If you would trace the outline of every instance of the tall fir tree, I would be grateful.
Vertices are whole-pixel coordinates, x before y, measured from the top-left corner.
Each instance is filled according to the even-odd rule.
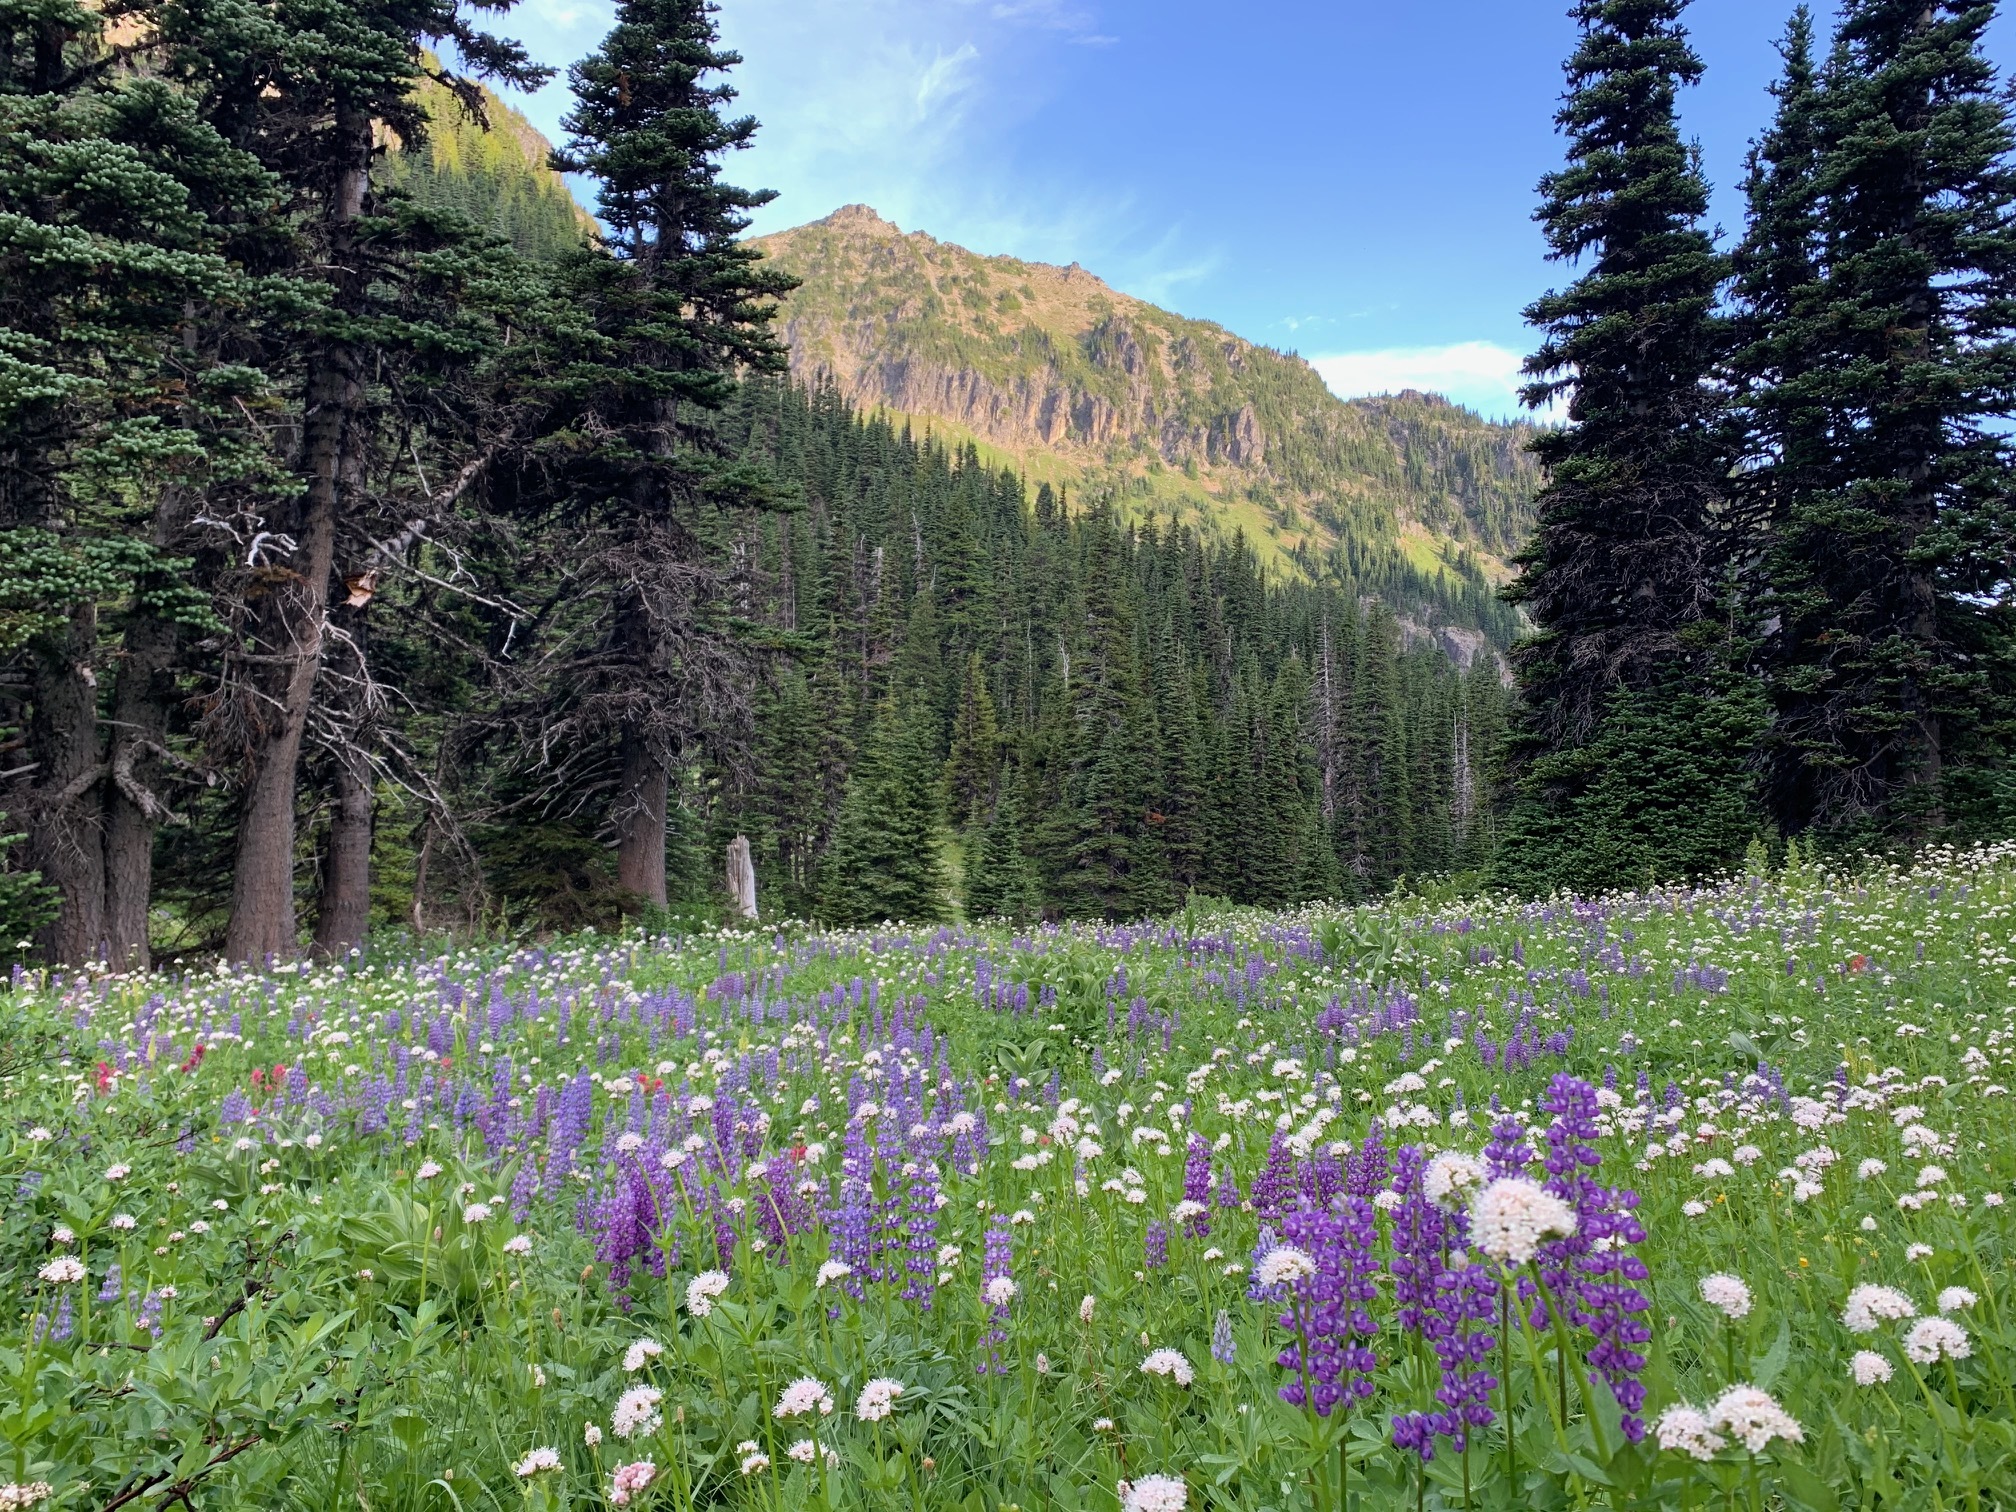
[[[847,787],[825,862],[819,916],[839,925],[868,926],[888,920],[927,923],[945,919],[950,906],[942,852],[942,809],[936,757],[927,728],[932,716],[912,699],[907,706],[892,696],[878,708]]]
[[[1536,534],[1507,597],[1528,609],[1539,630],[1515,652],[1525,702],[1501,877],[1524,885],[1598,887],[1642,879],[1644,864],[1693,875],[1714,870],[1740,855],[1752,828],[1687,829],[1695,848],[1643,854],[1630,843],[1639,830],[1592,842],[1590,826],[1608,822],[1609,805],[1587,801],[1616,753],[1613,726],[1628,746],[1685,741],[1694,757],[1688,776],[1745,793],[1751,733],[1743,727],[1718,750],[1701,745],[1708,731],[1727,738],[1725,698],[1734,699],[1721,658],[1728,601],[1724,439],[1719,395],[1709,379],[1725,339],[1715,303],[1725,267],[1702,223],[1709,190],[1675,115],[1678,89],[1699,81],[1701,66],[1680,23],[1686,0],[1583,0],[1571,11],[1581,30],[1557,124],[1568,140],[1568,165],[1543,179],[1540,219],[1554,260],[1584,265],[1577,281],[1534,302],[1526,316],[1545,336],[1527,365],[1529,404],[1565,401],[1567,423],[1531,444],[1547,471]],[[1696,791],[1658,786],[1659,769],[1648,769],[1640,786],[1641,811],[1681,816],[1696,803]],[[1587,870],[1598,855],[1616,870]]]
[[[543,667],[549,746],[584,760],[562,770],[560,781],[606,783],[619,887],[646,903],[664,904],[667,788],[674,769],[710,738],[728,755],[751,727],[754,648],[737,623],[731,538],[737,511],[786,505],[763,471],[722,454],[712,416],[730,400],[738,373],[777,371],[784,359],[772,330],[776,299],[793,286],[741,238],[751,212],[774,196],[725,183],[723,158],[750,145],[758,123],[725,114],[736,93],[724,77],[741,59],[721,47],[710,0],[624,0],[603,46],[572,70],[575,102],[558,166],[597,177],[604,244],[561,265],[592,331],[552,357],[541,434],[520,465],[533,505],[552,526],[550,571],[596,623],[566,622],[565,650]]]
[[[1790,34],[1776,120],[1752,163],[1750,227],[1739,263],[1739,298],[1755,333],[1736,361],[1765,541],[1759,632],[1774,721],[1766,753],[1772,809],[1783,829],[1840,842],[1917,842],[1963,819],[1998,826],[2015,811],[2007,757],[2011,727],[2007,541],[2016,521],[2007,417],[2016,399],[2016,172],[2008,95],[1981,46],[1995,6],[1927,0],[1852,0],[1844,8],[1832,58],[1816,79],[1803,24]]]

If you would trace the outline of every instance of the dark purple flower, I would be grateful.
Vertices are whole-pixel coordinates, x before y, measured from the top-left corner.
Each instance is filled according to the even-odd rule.
[[[1364,1305],[1376,1295],[1377,1264],[1371,1252],[1378,1235],[1372,1207],[1368,1199],[1354,1194],[1342,1197],[1327,1211],[1299,1205],[1283,1217],[1283,1239],[1310,1254],[1316,1273],[1296,1283],[1280,1323],[1296,1336],[1276,1360],[1289,1377],[1278,1393],[1290,1406],[1312,1406],[1319,1416],[1328,1416],[1340,1402],[1362,1400],[1372,1395],[1376,1355],[1364,1341],[1377,1334],[1376,1325]]]

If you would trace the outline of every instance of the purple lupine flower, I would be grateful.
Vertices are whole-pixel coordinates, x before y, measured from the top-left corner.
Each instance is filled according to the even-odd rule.
[[[783,1252],[788,1264],[789,1238],[812,1228],[812,1216],[809,1204],[794,1188],[795,1164],[789,1155],[780,1153],[762,1167],[754,1201],[757,1222],[767,1243]]]
[[[115,1303],[123,1296],[123,1288],[120,1264],[114,1262],[109,1266],[102,1285],[95,1295],[95,1301],[103,1303]]]
[[[1236,1346],[1229,1312],[1222,1309],[1217,1314],[1211,1339],[1210,1352],[1213,1359],[1224,1365],[1230,1366],[1236,1362]]]
[[[1362,1145],[1348,1156],[1344,1184],[1345,1190],[1353,1196],[1369,1199],[1387,1185],[1390,1174],[1390,1165],[1382,1127],[1379,1121],[1374,1120]]]
[[[166,1298],[161,1290],[148,1290],[138,1305],[133,1321],[136,1327],[146,1330],[158,1338],[162,1332],[160,1317]]]
[[[1484,1426],[1495,1420],[1488,1401],[1497,1377],[1479,1369],[1488,1359],[1495,1337],[1469,1331],[1468,1324],[1488,1320],[1498,1292],[1492,1273],[1451,1253],[1451,1244],[1462,1239],[1465,1220],[1427,1201],[1420,1182],[1428,1163],[1425,1152],[1411,1145],[1398,1152],[1394,1188],[1404,1199],[1394,1219],[1392,1269],[1401,1326],[1420,1335],[1435,1352],[1442,1374],[1436,1395],[1441,1411],[1403,1414],[1393,1419],[1392,1434],[1394,1446],[1417,1454],[1424,1462],[1433,1458],[1437,1436],[1449,1437],[1461,1451],[1470,1428]]]
[[[1525,1175],[1527,1166],[1534,1157],[1534,1151],[1526,1142],[1526,1129],[1516,1118],[1506,1117],[1498,1120],[1484,1149],[1483,1156],[1488,1179],[1495,1180],[1504,1177]]]
[[[1638,1442],[1646,1432],[1640,1414],[1646,1390],[1636,1377],[1647,1361],[1640,1347],[1651,1337],[1644,1317],[1651,1305],[1637,1284],[1650,1278],[1643,1261],[1629,1248],[1647,1237],[1634,1212],[1639,1199],[1634,1190],[1605,1187],[1588,1174],[1601,1163],[1599,1153],[1587,1142],[1597,1137],[1597,1094],[1587,1082],[1563,1073],[1554,1078],[1541,1106],[1555,1116],[1547,1132],[1548,1189],[1569,1202],[1577,1213],[1577,1227],[1573,1235],[1541,1245],[1536,1265],[1570,1324],[1588,1330],[1595,1338],[1588,1361],[1610,1388],[1623,1411],[1622,1430],[1631,1441]],[[1535,1306],[1535,1326],[1546,1323],[1545,1304]]]
[[[1372,1253],[1377,1234],[1373,1208],[1366,1198],[1353,1194],[1342,1197],[1328,1212],[1300,1205],[1283,1217],[1284,1239],[1307,1252],[1314,1262],[1314,1273],[1295,1283],[1288,1310],[1279,1321],[1297,1336],[1280,1354],[1276,1363],[1290,1375],[1278,1394],[1290,1406],[1310,1406],[1324,1418],[1339,1404],[1370,1397],[1377,1355],[1364,1341],[1377,1333],[1376,1325],[1363,1304],[1375,1297],[1377,1264]]]
[[[986,1237],[982,1279],[982,1298],[991,1311],[992,1326],[983,1341],[988,1348],[988,1357],[975,1366],[980,1374],[1006,1374],[1007,1367],[1000,1359],[999,1348],[1007,1340],[1006,1325],[1010,1316],[1010,1305],[1016,1289],[1012,1274],[1013,1248],[1012,1227],[1007,1219],[997,1215],[990,1222]]]
[[[1264,1222],[1279,1222],[1295,1195],[1297,1171],[1295,1158],[1286,1134],[1277,1132],[1270,1143],[1266,1165],[1253,1179],[1251,1197],[1256,1212]]]
[[[1149,1221],[1144,1238],[1145,1268],[1151,1270],[1163,1268],[1168,1264],[1169,1228],[1159,1221]]]
[[[874,1188],[875,1161],[862,1120],[856,1118],[849,1123],[845,1137],[837,1202],[825,1215],[832,1238],[832,1256],[850,1267],[851,1272],[841,1283],[856,1300],[863,1296],[864,1283],[881,1280],[881,1269],[876,1263],[877,1218]]]
[[[1193,1238],[1207,1238],[1210,1231],[1209,1204],[1212,1181],[1211,1154],[1209,1143],[1200,1135],[1192,1133],[1187,1146],[1183,1188],[1184,1200],[1197,1203],[1203,1211],[1191,1216],[1186,1226],[1186,1233]]]
[[[928,1162],[918,1161],[906,1167],[904,1246],[906,1257],[904,1264],[909,1278],[902,1295],[907,1300],[916,1301],[923,1312],[931,1311],[935,1293],[937,1235],[940,1200],[937,1169]]]

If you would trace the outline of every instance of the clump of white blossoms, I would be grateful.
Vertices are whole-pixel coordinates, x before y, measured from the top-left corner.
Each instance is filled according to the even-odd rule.
[[[1916,1315],[1917,1309],[1909,1297],[1894,1288],[1871,1284],[1856,1286],[1849,1294],[1842,1313],[1842,1323],[1851,1333],[1862,1334],[1875,1331],[1882,1322],[1906,1319]]]
[[[810,1438],[797,1440],[789,1446],[787,1453],[791,1459],[804,1463],[811,1464],[819,1457],[820,1449]],[[827,1446],[823,1452],[827,1470],[838,1469],[839,1457],[836,1451]]]
[[[624,1391],[611,1414],[611,1428],[618,1438],[627,1439],[656,1431],[663,1421],[657,1407],[662,1400],[662,1392],[650,1386],[640,1386]]]
[[[487,1203],[478,1202],[467,1205],[463,1210],[462,1218],[465,1224],[474,1225],[487,1221],[492,1215],[492,1210]]]
[[[654,1339],[645,1336],[632,1343],[626,1351],[623,1360],[623,1368],[626,1373],[633,1374],[643,1369],[650,1360],[660,1357],[663,1352],[662,1346]]]
[[[72,1284],[86,1279],[87,1270],[83,1262],[74,1256],[63,1255],[46,1262],[37,1273],[41,1281],[53,1284]]]
[[[1575,1233],[1577,1218],[1569,1203],[1529,1179],[1521,1177],[1502,1177],[1487,1184],[1475,1199],[1471,1212],[1471,1237],[1478,1249],[1503,1264],[1518,1266],[1532,1260],[1542,1242],[1550,1238],[1567,1237]]]
[[[537,1475],[557,1470],[561,1467],[561,1458],[556,1448],[542,1447],[534,1449],[512,1467],[517,1477],[528,1479]]]
[[[1965,1330],[1958,1324],[1945,1317],[1927,1317],[1916,1322],[1904,1335],[1902,1346],[1907,1358],[1918,1365],[1930,1365],[1942,1359],[1965,1359],[1971,1354],[1971,1342]]]
[[[1726,1445],[1727,1440],[1714,1431],[1706,1416],[1698,1409],[1682,1403],[1666,1408],[1654,1425],[1654,1435],[1662,1451],[1685,1453],[1696,1460],[1709,1461]]]
[[[726,1273],[718,1270],[711,1270],[700,1273],[688,1283],[685,1295],[686,1309],[695,1318],[705,1318],[711,1314],[715,1300],[726,1293],[731,1280]]]
[[[795,1379],[785,1387],[773,1409],[773,1415],[780,1420],[816,1413],[829,1416],[834,1410],[834,1399],[824,1384],[815,1377],[806,1376]]]
[[[1476,1191],[1486,1184],[1487,1172],[1482,1162],[1470,1154],[1447,1150],[1435,1156],[1429,1163],[1422,1175],[1422,1194],[1432,1203],[1447,1210],[1456,1210]]]
[[[746,1440],[737,1445],[737,1453],[743,1456],[740,1465],[740,1472],[745,1477],[761,1473],[769,1469],[771,1462],[769,1456],[763,1452],[755,1440]]]
[[[53,1495],[53,1486],[47,1482],[36,1482],[0,1484],[0,1512],[22,1512],[39,1504]]]
[[[853,1268],[845,1262],[829,1258],[820,1265],[815,1280],[815,1286],[822,1289],[832,1282],[840,1280],[853,1273]]]
[[[1187,1387],[1194,1381],[1194,1368],[1181,1352],[1172,1348],[1160,1348],[1151,1352],[1143,1361],[1140,1367],[1141,1373],[1166,1377],[1173,1380],[1179,1385]]]
[[[891,1415],[896,1401],[904,1392],[904,1384],[892,1378],[876,1377],[865,1383],[857,1399],[854,1413],[861,1421],[880,1422]]]
[[[1182,1512],[1187,1503],[1187,1485],[1181,1478],[1160,1474],[1150,1474],[1133,1483],[1121,1482],[1119,1488],[1123,1512]]]
[[[1314,1275],[1316,1268],[1314,1260],[1307,1251],[1292,1245],[1277,1245],[1260,1258],[1254,1277],[1260,1286],[1269,1288],[1293,1283]]]
[[[1094,1320],[1096,1305],[1096,1297],[1092,1294],[1086,1294],[1082,1298],[1078,1308],[1078,1315],[1081,1323],[1088,1325]]]
[[[1735,1438],[1753,1455],[1760,1453],[1775,1439],[1793,1443],[1803,1443],[1803,1428],[1769,1394],[1754,1386],[1740,1384],[1727,1388],[1708,1410],[1708,1425]]]
[[[511,1237],[502,1246],[504,1253],[516,1256],[522,1256],[530,1254],[533,1246],[530,1237],[524,1234],[519,1234]]]
[[[1746,1283],[1734,1275],[1718,1272],[1702,1278],[1698,1284],[1703,1301],[1732,1320],[1740,1320],[1750,1313],[1753,1303],[1752,1295]]]
[[[983,1291],[984,1298],[991,1306],[1005,1306],[1017,1295],[1017,1285],[1011,1276],[997,1276],[988,1281]]]
[[[1855,1354],[1850,1363],[1851,1376],[1857,1385],[1864,1387],[1886,1383],[1894,1376],[1894,1366],[1883,1356],[1872,1351],[1862,1350]]]
[[[1937,1309],[1942,1315],[1970,1309],[1978,1303],[1978,1296],[1970,1289],[1958,1286],[1944,1288],[1937,1296]]]
[[[599,1425],[591,1421],[584,1425],[583,1438],[585,1445],[591,1449],[598,1446],[602,1443],[604,1435]]]

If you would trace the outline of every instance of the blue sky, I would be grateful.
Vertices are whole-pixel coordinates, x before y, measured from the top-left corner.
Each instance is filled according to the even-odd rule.
[[[1083,266],[1125,291],[1307,356],[1344,396],[1410,385],[1438,390],[1496,416],[1514,411],[1517,363],[1530,341],[1519,310],[1564,273],[1546,263],[1531,215],[1536,179],[1560,159],[1552,118],[1573,33],[1565,0],[1250,0],[1235,6],[1191,0],[720,0],[723,37],[747,58],[736,75],[744,107],[765,123],[756,145],[732,164],[735,181],[781,191],[756,228],[781,229],[863,201],[901,225],[982,251]],[[1775,49],[1792,0],[1696,0],[1687,14],[1708,75],[1683,101],[1685,128],[1700,140],[1723,227],[1740,226],[1739,178],[1745,145],[1767,119]],[[564,66],[597,44],[614,12],[607,0],[524,0],[497,28],[521,38],[542,61]],[[567,106],[564,78],[522,105],[551,136]],[[1990,50],[2006,70],[2016,63],[2016,23],[2001,20]]]

